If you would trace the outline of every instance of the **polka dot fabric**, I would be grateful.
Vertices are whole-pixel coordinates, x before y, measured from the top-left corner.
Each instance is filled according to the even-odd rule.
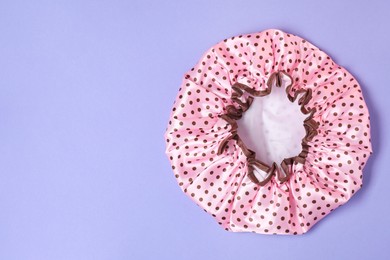
[[[307,41],[297,36],[273,29],[262,32],[231,37],[220,42],[206,51],[194,68],[185,74],[171,113],[169,123],[165,134],[166,151],[179,186],[188,196],[208,213],[213,216],[225,230],[237,232],[253,232],[265,234],[304,234],[317,222],[332,211],[347,202],[362,186],[362,170],[371,152],[369,114],[358,82],[348,71],[334,62],[329,56]],[[230,138],[236,130],[236,125],[226,118],[230,108],[240,109],[251,97],[250,93],[265,93],[270,90],[267,81],[277,72],[282,72],[290,77],[292,82],[286,93],[292,96],[302,91],[310,91],[311,96],[303,105],[305,111],[314,111],[311,118],[316,125],[316,133],[306,144],[305,161],[295,161],[288,167],[289,179],[282,181],[274,173],[265,185],[258,185],[249,175],[248,153],[235,138]],[[232,86],[238,83],[246,87],[249,91],[237,98],[236,92]],[[220,145],[226,141],[223,151],[219,153]]]

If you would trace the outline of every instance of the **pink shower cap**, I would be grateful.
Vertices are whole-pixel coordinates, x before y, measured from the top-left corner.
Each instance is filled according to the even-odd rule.
[[[198,205],[214,217],[225,230],[237,232],[253,232],[265,234],[303,234],[322,218],[349,200],[362,187],[362,170],[371,152],[369,114],[358,82],[346,69],[336,64],[329,56],[312,44],[297,36],[273,29],[262,32],[231,37],[220,42],[206,51],[194,68],[185,74],[171,113],[169,123],[165,135],[166,151],[179,186]]]

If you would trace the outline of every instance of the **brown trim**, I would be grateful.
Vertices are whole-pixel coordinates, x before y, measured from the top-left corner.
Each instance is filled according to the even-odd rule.
[[[282,182],[288,180],[291,174],[291,166],[293,165],[294,161],[294,157],[290,157],[292,158],[287,158],[282,161],[281,164],[281,168],[284,173],[284,176],[278,176],[278,179]]]
[[[268,183],[274,174],[282,184],[289,179],[292,173],[292,164],[297,163],[304,164],[310,147],[309,143],[317,133],[318,124],[313,118],[314,113],[316,112],[315,108],[309,110],[305,107],[312,98],[312,89],[302,89],[295,92],[294,95],[290,95],[290,90],[293,84],[293,80],[291,76],[284,71],[279,71],[271,74],[266,83],[268,89],[257,91],[241,83],[235,83],[232,87],[232,91],[231,100],[238,105],[238,109],[235,105],[230,105],[226,107],[226,113],[220,116],[224,120],[231,125],[230,135],[223,140],[219,145],[218,150],[218,155],[222,154],[227,144],[231,140],[235,140],[237,145],[240,147],[247,159],[248,167],[248,171],[247,175],[250,180],[262,186]],[[236,120],[240,119],[243,113],[249,109],[255,97],[260,97],[265,96],[271,93],[273,85],[281,88],[282,82],[282,75],[288,76],[291,82],[286,88],[286,93],[289,100],[293,102],[301,95],[298,101],[302,113],[309,116],[303,122],[306,134],[302,141],[302,151],[296,156],[289,158],[285,158],[281,163],[279,167],[275,162],[270,166],[256,158],[255,152],[249,149],[238,135],[237,130],[238,126]],[[254,171],[254,167],[267,173],[267,177],[263,181],[259,181],[255,176]],[[245,93],[249,94],[244,103],[240,98]]]

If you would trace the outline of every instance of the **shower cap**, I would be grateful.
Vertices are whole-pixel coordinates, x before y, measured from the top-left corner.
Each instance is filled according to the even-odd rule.
[[[184,74],[180,88],[173,106],[165,135],[166,151],[179,187],[198,205],[211,215],[226,230],[236,232],[252,232],[264,234],[303,234],[326,215],[349,200],[362,186],[362,170],[372,151],[370,136],[369,114],[358,82],[346,69],[336,63],[324,52],[304,39],[277,29],[270,29],[261,32],[236,36],[224,40],[209,48],[194,67]]]

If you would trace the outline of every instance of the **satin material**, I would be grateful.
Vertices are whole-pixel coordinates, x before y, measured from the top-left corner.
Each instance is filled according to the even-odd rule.
[[[166,151],[179,186],[191,199],[216,219],[219,224],[227,230],[237,232],[253,232],[265,234],[304,234],[316,223],[336,208],[345,203],[361,188],[363,167],[372,152],[370,140],[369,114],[358,82],[346,69],[338,65],[326,54],[315,46],[300,37],[277,30],[271,29],[262,32],[237,36],[222,41],[209,49],[192,69],[185,74],[171,113],[169,123],[165,134]],[[227,114],[227,106],[238,106],[232,100],[232,86],[236,83],[244,84],[254,91],[267,91],[267,81],[273,72],[284,71],[292,78],[291,95],[297,91],[311,89],[312,97],[304,107],[308,110],[316,109],[313,118],[319,124],[316,134],[308,143],[308,152],[304,163],[294,163],[285,168],[290,171],[290,178],[282,183],[275,175],[263,186],[257,184],[248,177],[248,158],[234,138],[229,138],[237,131],[221,116]],[[218,148],[223,140],[228,140],[222,153],[218,154]]]

